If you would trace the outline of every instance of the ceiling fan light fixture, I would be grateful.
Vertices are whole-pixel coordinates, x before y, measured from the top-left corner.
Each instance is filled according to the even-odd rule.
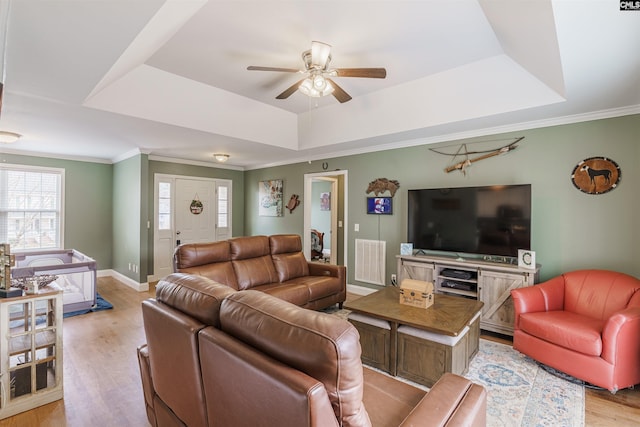
[[[312,65],[319,67],[321,69],[325,69],[328,63],[330,57],[331,49],[331,45],[324,43],[316,41],[312,41],[311,58]]]
[[[332,85],[321,75],[318,75],[305,79],[300,85],[298,89],[304,94],[310,97],[321,97],[329,95],[333,93],[334,89]]]
[[[4,131],[0,131],[0,143],[3,143],[8,144],[16,142],[22,135],[19,134],[14,132]]]
[[[230,156],[229,154],[217,153],[212,155],[214,157],[216,161],[223,163],[227,161],[228,160]]]

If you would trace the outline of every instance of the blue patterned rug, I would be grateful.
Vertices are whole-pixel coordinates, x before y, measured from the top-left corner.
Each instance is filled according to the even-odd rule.
[[[511,346],[480,339],[480,350],[472,360],[468,372],[465,377],[484,386],[488,390],[487,426],[520,426],[525,427],[536,426],[570,427],[584,425],[584,387],[580,384],[556,376],[541,367],[532,359],[516,351]]]
[[[97,294],[96,299],[96,305],[88,309],[64,313],[63,317],[66,318],[75,316],[103,310],[112,309],[113,305],[103,298],[102,298],[100,294]]]

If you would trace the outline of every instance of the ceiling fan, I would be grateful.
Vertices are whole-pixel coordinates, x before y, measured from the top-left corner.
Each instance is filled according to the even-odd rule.
[[[319,97],[332,94],[341,104],[353,98],[330,78],[333,77],[386,78],[386,68],[328,68],[331,60],[331,45],[312,40],[311,49],[303,52],[304,69],[256,66],[248,66],[247,70],[284,72],[305,74],[305,78],[301,79],[278,95],[275,99],[286,99],[298,90],[310,97]]]

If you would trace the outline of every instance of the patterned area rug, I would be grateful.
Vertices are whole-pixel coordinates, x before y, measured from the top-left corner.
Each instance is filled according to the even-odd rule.
[[[487,409],[487,427],[493,427],[574,427],[583,426],[585,417],[584,404],[584,386],[577,382],[553,374],[530,358],[518,352],[508,345],[481,339],[479,352],[472,359],[468,372],[463,376],[484,386],[488,392]],[[350,311],[333,308],[324,311],[346,319]],[[410,381],[398,378],[419,388],[428,390],[428,388]],[[386,375],[383,371],[373,369]]]
[[[480,350],[471,361],[469,370],[465,377],[484,386],[488,392],[487,426],[562,426],[571,427],[584,425],[584,387],[556,376],[541,368],[535,361],[516,351],[511,346],[480,339]]]

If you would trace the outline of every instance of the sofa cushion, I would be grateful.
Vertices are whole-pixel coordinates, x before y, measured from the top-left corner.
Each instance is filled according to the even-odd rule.
[[[302,276],[283,283],[289,285],[302,285],[308,289],[308,301],[313,301],[341,292],[343,289],[342,283],[340,279],[336,277],[326,276]]]
[[[251,289],[260,291],[276,297],[301,307],[305,306],[310,301],[310,294],[309,287],[304,284],[297,284],[289,282],[284,283],[273,283],[257,286]]]
[[[571,350],[592,356],[600,356],[602,352],[602,341],[601,334],[603,326],[603,321],[565,311],[551,311],[549,312],[536,312],[521,314],[519,323],[521,330],[540,339]]]
[[[296,252],[294,253],[289,253],[273,254],[272,259],[275,269],[278,275],[279,282],[285,282],[292,279],[309,275],[309,270],[307,261],[302,252]]]
[[[263,256],[270,255],[269,236],[245,236],[243,237],[237,237],[228,240],[230,246],[231,256],[231,260],[238,260],[249,259]]]
[[[278,276],[275,269],[270,255],[266,255],[260,257],[235,261],[232,262],[239,290],[243,290],[253,288],[260,285],[274,283],[278,283]]]
[[[203,265],[231,260],[230,244],[226,241],[221,241],[217,242],[197,243],[179,245],[176,249],[174,255],[174,260],[176,264],[176,268],[180,269],[199,266]]]
[[[348,321],[327,314],[304,309],[261,292],[251,290],[238,292],[226,298],[221,307],[221,330],[278,360],[301,371],[322,382],[326,388],[339,424],[346,427],[371,425],[368,416],[362,403],[363,391],[363,372],[358,332]]]

